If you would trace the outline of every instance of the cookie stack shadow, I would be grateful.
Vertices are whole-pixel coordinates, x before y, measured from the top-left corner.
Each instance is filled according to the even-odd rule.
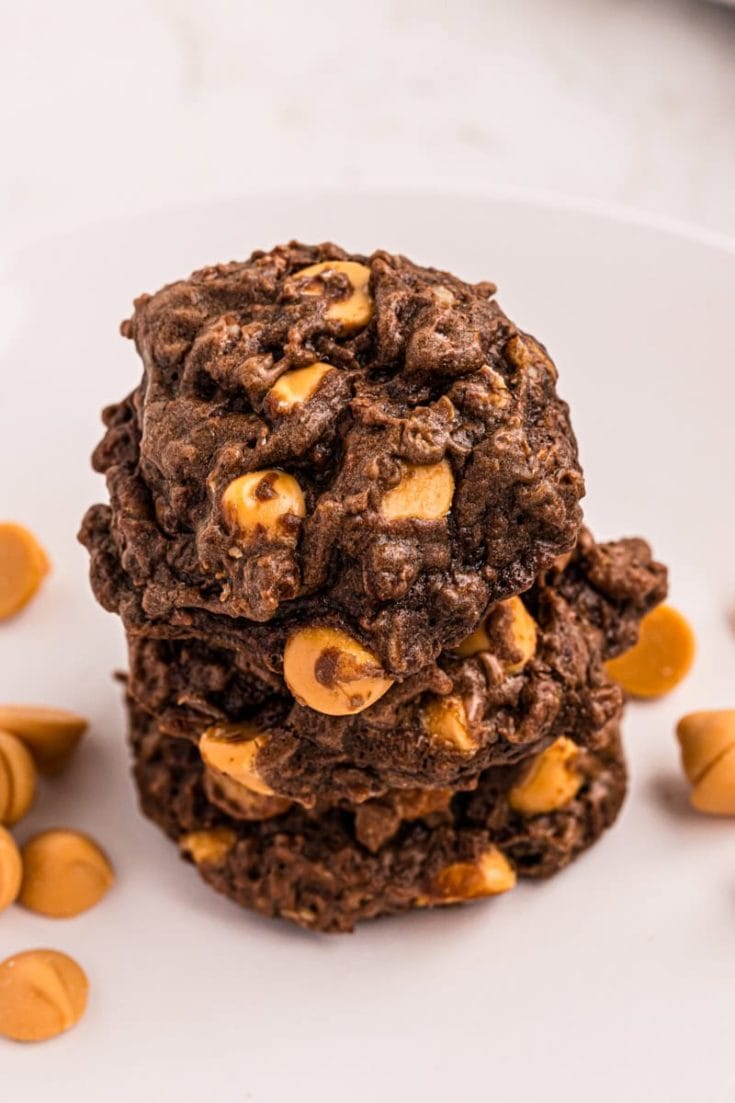
[[[244,262],[215,266],[138,300],[133,318],[122,326],[144,360],[143,379],[128,398],[105,411],[106,432],[93,460],[106,477],[111,502],[88,510],[80,537],[90,551],[92,585],[100,604],[122,617],[129,645],[127,696],[135,776],[143,811],[169,835],[210,885],[247,907],[324,931],[350,930],[359,919],[506,893],[523,877],[545,877],[560,870],[613,823],[625,795],[626,771],[620,739],[622,693],[606,674],[605,663],[634,644],[640,619],[666,596],[666,573],[640,538],[599,545],[582,525],[579,504],[584,488],[567,407],[556,394],[556,371],[544,348],[502,314],[490,283],[472,284],[385,253],[354,257],[333,245],[290,244]]]

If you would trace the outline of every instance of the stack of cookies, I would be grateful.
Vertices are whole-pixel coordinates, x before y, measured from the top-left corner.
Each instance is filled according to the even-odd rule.
[[[145,370],[131,396],[105,411],[106,434],[93,460],[106,477],[111,502],[89,510],[80,535],[91,554],[91,582],[102,606],[121,615],[129,644],[128,706],[135,775],[143,810],[169,834],[210,884],[245,906],[320,930],[350,930],[359,919],[506,892],[522,877],[544,877],[562,868],[614,821],[624,796],[626,772],[619,734],[623,695],[604,670],[606,661],[634,645],[640,619],[666,595],[666,574],[641,539],[598,545],[580,523],[583,482],[567,408],[556,392],[557,371],[542,346],[504,316],[490,283],[472,284],[383,252],[356,257],[333,245],[292,245],[205,270],[139,300],[122,333],[134,340]]]

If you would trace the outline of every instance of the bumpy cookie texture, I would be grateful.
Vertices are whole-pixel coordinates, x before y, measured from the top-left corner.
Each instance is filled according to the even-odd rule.
[[[388,675],[399,679],[415,672],[472,631],[492,603],[529,587],[536,575],[576,541],[583,484],[566,405],[556,395],[556,370],[544,349],[503,315],[488,284],[473,285],[380,251],[369,257],[349,255],[335,245],[306,246],[293,243],[239,262],[206,269],[140,300],[122,332],[134,339],[144,365],[143,383],[127,401],[106,411],[107,435],[95,454],[95,466],[106,473],[113,509],[112,537],[118,557],[149,619],[178,622],[208,614],[253,622],[323,623],[348,631],[375,655]],[[89,544],[104,519],[96,509],[87,519],[83,539]]]
[[[471,639],[418,674],[395,685],[368,709],[353,716],[326,716],[295,702],[268,663],[268,648],[259,657],[257,644],[238,650],[202,641],[131,637],[128,692],[149,712],[157,715],[163,733],[197,739],[207,729],[225,724],[233,741],[250,739],[250,725],[263,735],[249,763],[275,794],[309,805],[320,799],[362,801],[394,788],[471,788],[485,768],[513,763],[540,750],[561,735],[571,734],[579,744],[589,744],[620,707],[621,691],[605,674],[604,661],[634,643],[640,618],[666,595],[666,573],[642,540],[626,540],[599,546],[584,532],[573,556],[542,576],[524,596],[497,604]],[[237,724],[247,728],[239,738]]]
[[[438,794],[390,795],[360,807],[323,807],[312,813],[295,805],[284,814],[257,821],[232,818],[206,798],[201,761],[192,742],[163,735],[145,713],[133,707],[131,736],[142,809],[195,861],[202,876],[217,890],[266,916],[280,916],[317,931],[349,931],[360,920],[509,890],[517,877],[546,877],[558,872],[614,822],[624,797],[626,780],[616,718],[600,734],[594,751],[580,748],[573,764],[580,781],[567,803],[553,811],[527,815],[512,810],[508,795],[526,776],[529,765],[489,770],[472,794]]]

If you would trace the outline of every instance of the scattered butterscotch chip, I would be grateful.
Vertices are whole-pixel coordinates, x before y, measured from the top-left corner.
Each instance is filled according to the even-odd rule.
[[[0,729],[0,824],[11,826],[18,822],[28,811],[33,803],[36,787],[36,771],[29,751],[20,739],[10,733]]]
[[[182,852],[191,857],[197,865],[221,862],[237,840],[235,832],[228,828],[222,827],[208,830],[195,831],[183,836],[179,840],[179,846]]]
[[[435,881],[434,890],[441,903],[457,903],[472,899],[500,894],[512,889],[516,883],[516,873],[505,856],[497,847],[491,846],[474,862],[460,862],[451,864],[440,871]]]
[[[432,696],[423,709],[423,722],[432,740],[436,740],[462,752],[471,753],[477,749],[477,742],[471,731],[464,702],[459,695]]]
[[[29,749],[39,771],[48,776],[54,776],[64,769],[89,725],[83,717],[65,710],[29,705],[0,705],[0,728],[18,737]]]
[[[347,715],[360,712],[383,696],[393,684],[393,680],[386,675],[377,658],[356,640],[341,630],[323,626],[314,626],[296,630],[289,638],[284,653],[284,677],[291,692],[300,703],[327,715]]]
[[[0,912],[16,901],[20,890],[22,878],[22,862],[20,853],[14,839],[5,828],[0,827]]]
[[[22,526],[11,522],[0,522],[0,620],[9,618],[21,610],[34,596],[50,567],[46,554],[32,533]]]
[[[307,367],[289,371],[280,376],[270,389],[268,393],[268,401],[275,413],[285,413],[297,406],[307,402],[316,391],[324,377],[335,370],[332,365],[322,362],[317,362]]]
[[[297,480],[287,472],[271,469],[247,473],[232,481],[227,487],[222,497],[222,508],[239,535],[250,536],[261,533],[295,542],[297,538],[300,520],[305,516],[306,508],[303,494]]]
[[[677,737],[681,748],[683,768],[687,777],[694,787],[691,796],[691,803],[697,810],[716,815],[735,815],[735,710],[705,710],[689,714],[681,719],[677,727]]]
[[[199,747],[200,753],[205,765],[255,793],[265,796],[273,796],[273,790],[260,775],[256,766],[257,755],[269,737],[267,733],[250,723],[216,725],[206,729],[200,738]]]
[[[329,292],[327,284],[335,274],[344,278],[349,291],[337,297],[330,297],[325,317],[339,323],[345,332],[350,333],[364,327],[370,322],[373,312],[373,299],[369,292],[370,269],[358,262],[333,260],[318,263],[299,270],[287,279],[285,287],[288,293],[322,297]]]
[[[405,465],[400,482],[383,496],[380,507],[381,515],[390,520],[416,519],[421,520],[440,520],[450,512],[454,493],[455,483],[450,465],[445,459],[438,463],[429,465]]]
[[[636,645],[624,654],[605,663],[606,669],[611,678],[632,696],[647,698],[658,697],[670,691],[686,676],[692,665],[695,653],[695,639],[690,625],[680,612],[668,605],[659,605],[641,620],[639,639]]]
[[[37,949],[18,954],[0,963],[0,1034],[17,1041],[32,1042],[48,1040],[71,1028],[81,1019],[87,1005],[89,986],[85,973],[73,959],[60,952],[44,949]]]
[[[510,790],[508,799],[512,809],[526,815],[544,814],[563,808],[573,800],[582,785],[583,778],[574,768],[573,763],[578,753],[578,747],[573,741],[565,737],[560,737],[536,758],[524,780]]]
[[[87,836],[72,830],[50,830],[34,836],[22,849],[23,879],[18,901],[28,909],[50,917],[61,918],[73,917],[89,909],[100,901],[114,883],[114,875],[108,858],[97,844]]]

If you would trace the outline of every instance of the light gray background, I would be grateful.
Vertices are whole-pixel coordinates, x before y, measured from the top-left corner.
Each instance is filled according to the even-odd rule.
[[[326,0],[63,0],[0,0],[0,128],[4,166],[0,176],[0,240],[8,242],[113,214],[255,192],[363,186],[456,189],[548,189],[631,205],[733,233],[735,223],[735,11],[694,0]]]

